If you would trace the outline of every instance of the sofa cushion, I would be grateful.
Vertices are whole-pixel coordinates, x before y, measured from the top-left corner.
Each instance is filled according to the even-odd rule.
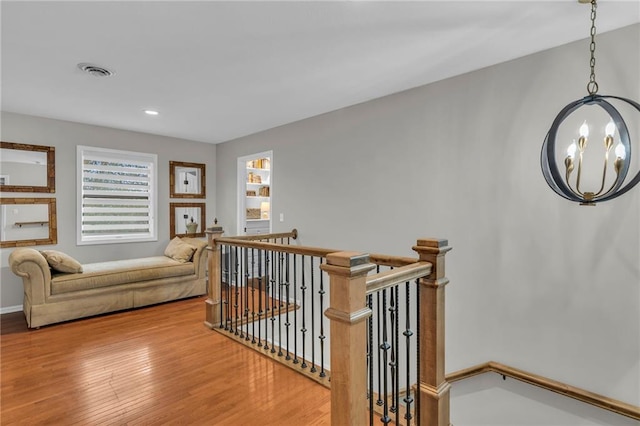
[[[51,286],[52,295],[84,290],[107,287],[130,283],[141,283],[152,280],[191,275],[195,274],[195,268],[192,262],[183,263],[164,256],[155,256],[153,257],[103,262],[83,265],[84,272],[80,274],[60,274],[52,277]]]
[[[180,262],[186,262],[190,261],[193,254],[196,250],[196,248],[189,244],[183,241],[178,237],[173,238],[166,248],[164,254],[169,257]]]
[[[83,272],[82,264],[72,257],[62,252],[54,250],[43,250],[39,252],[44,256],[48,263],[50,267],[56,271],[64,273],[79,273]]]

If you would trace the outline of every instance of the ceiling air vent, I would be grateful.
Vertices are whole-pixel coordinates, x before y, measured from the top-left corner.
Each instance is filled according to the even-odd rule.
[[[87,63],[78,63],[78,68],[87,73],[95,77],[106,77],[113,76],[114,72],[102,67],[95,65]]]

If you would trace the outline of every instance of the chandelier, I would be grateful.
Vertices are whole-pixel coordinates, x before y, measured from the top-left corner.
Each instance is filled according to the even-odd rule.
[[[616,96],[598,95],[598,86],[595,75],[596,0],[577,0],[581,3],[591,3],[590,79],[587,85],[588,95],[565,106],[555,118],[542,146],[541,159],[542,172],[549,187],[563,198],[585,205],[590,205],[613,199],[627,192],[640,181],[640,171],[631,179],[627,180],[631,159],[631,134],[637,134],[640,122],[638,118],[628,122],[632,125],[631,132],[622,114],[640,114],[640,104],[632,100]],[[566,143],[566,151],[556,152],[556,143]],[[564,161],[558,162],[558,156],[564,156]]]

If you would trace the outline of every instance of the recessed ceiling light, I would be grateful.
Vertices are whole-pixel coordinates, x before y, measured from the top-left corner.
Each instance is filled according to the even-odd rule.
[[[93,64],[85,63],[80,63],[76,66],[83,71],[93,76],[98,77],[108,77],[114,75],[114,72],[103,67],[98,66]]]
[[[159,114],[159,112],[154,110],[144,110],[144,112],[148,115],[150,115],[155,116]]]

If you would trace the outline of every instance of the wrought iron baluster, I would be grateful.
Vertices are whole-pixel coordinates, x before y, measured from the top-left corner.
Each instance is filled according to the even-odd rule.
[[[396,285],[394,288],[394,294],[395,298],[394,303],[394,318],[393,322],[394,328],[394,364],[395,370],[393,374],[394,382],[394,388],[393,403],[395,411],[395,423],[399,425],[400,421],[399,417],[400,411],[400,373],[399,348],[399,295],[400,287]],[[406,388],[408,389],[410,383],[406,383]],[[409,371],[409,366],[404,367]]]
[[[229,276],[229,272],[226,260],[229,256],[227,255],[225,258],[225,245],[220,245],[220,263],[222,270],[220,278],[222,282],[220,284],[220,302],[221,306],[220,313],[220,328],[228,329],[226,320],[228,308],[228,302]]]
[[[305,271],[304,267],[302,271],[301,284],[301,289],[302,297],[301,295],[302,311],[302,323],[301,327],[302,339],[302,362],[301,367],[306,369],[307,365],[306,360],[306,331],[307,333],[306,324],[306,286]],[[304,265],[305,255],[302,255],[302,261]]]
[[[319,337],[320,349],[320,370],[319,377],[326,377],[325,365],[324,358],[325,353],[324,342],[326,338],[324,331],[324,323],[326,319],[322,316],[320,323],[320,333]],[[325,293],[323,275],[322,269],[318,268],[320,281],[319,299],[320,303],[320,312],[324,313],[324,297]],[[313,261],[314,257],[312,255],[311,260],[311,273],[315,272]],[[320,258],[319,263],[320,265],[322,262],[322,258]]]
[[[421,310],[419,300],[420,302],[420,297],[421,287],[418,279],[416,279],[415,284],[416,315],[417,320],[416,323],[416,371],[418,372],[418,376],[417,380],[419,383],[419,376],[421,361],[421,348],[420,343],[421,339],[420,335],[421,333],[420,326]],[[416,386],[416,390],[414,393],[416,397],[415,410],[415,419],[420,420],[420,414],[421,406],[419,393],[418,386]],[[433,360],[427,360],[427,362],[433,362]]]
[[[250,307],[251,317],[251,329],[252,327],[251,338],[252,344],[256,344],[255,317],[256,313],[255,308],[255,292],[256,280],[255,273],[256,269],[255,260],[255,249],[251,247],[251,291],[250,289],[251,296]]]
[[[271,328],[271,353],[275,353],[275,326],[276,318],[275,314],[276,310],[276,295],[277,285],[276,281],[277,277],[276,272],[277,263],[275,257],[277,252],[271,251],[271,280],[270,278],[271,286],[271,310],[270,314]]]
[[[379,406],[383,406],[382,393],[382,371],[380,359],[381,332],[381,324],[380,301],[380,296],[381,292],[379,290],[376,294],[376,304],[377,332],[377,343],[376,347],[377,349],[376,353],[377,357],[378,377],[378,388],[376,404]],[[379,265],[377,268],[377,272],[379,272]]]
[[[240,255],[241,281],[239,285],[240,294],[239,298],[240,314],[239,320],[240,338],[245,338],[244,326],[246,322],[247,312],[248,314],[246,305],[247,301],[246,293],[248,288],[248,263],[247,265],[248,257],[247,255],[248,249],[246,248],[240,250]]]
[[[265,350],[269,349],[269,325],[270,321],[268,321],[269,316],[269,298],[271,285],[270,280],[271,277],[270,272],[270,252],[265,250],[264,253],[264,281],[263,279],[264,288],[264,348]]]
[[[388,399],[388,367],[387,369],[390,346],[387,339],[388,335],[387,328],[387,317],[386,313],[387,309],[387,289],[381,290],[382,296],[382,337],[383,341],[379,348],[382,350],[382,356],[383,360],[382,364],[383,368],[383,415],[380,420],[384,424],[388,424],[391,420],[388,415],[389,406]]]
[[[286,360],[291,360],[290,351],[290,326],[291,326],[289,313],[290,309],[290,279],[289,272],[290,266],[289,262],[290,254],[287,252],[285,255],[285,295],[286,299],[285,304],[285,321],[286,343]]]
[[[298,311],[297,306],[294,305],[293,317],[294,346],[294,351],[293,349],[294,356],[293,361],[294,365],[299,363],[298,354],[298,344],[297,313]],[[293,253],[293,296],[294,304],[297,304],[297,275],[298,277],[297,268],[297,255]],[[302,264],[300,269],[304,269],[304,264]]]
[[[408,281],[405,285],[406,296],[405,299],[405,330],[402,334],[405,336],[406,356],[406,363],[408,367],[410,365],[411,343],[411,336],[413,336],[413,332],[411,328],[410,291],[411,292],[410,284]],[[410,368],[406,368],[406,378],[405,378],[407,385],[406,394],[403,400],[406,407],[405,419],[407,419],[407,424],[409,424],[412,418],[411,411],[411,406],[414,401],[411,390]]]
[[[238,328],[238,321],[239,315],[238,311],[239,305],[239,289],[238,284],[240,279],[239,275],[240,273],[239,269],[240,267],[238,257],[238,247],[234,247],[234,263],[235,261],[234,278],[234,323],[233,330],[235,335],[239,335]]]
[[[373,359],[373,319],[370,315],[367,319],[367,354],[366,354],[368,378],[367,389],[367,394],[369,409],[369,425],[373,426],[374,420],[374,402],[373,404],[374,383],[373,370],[374,372]],[[373,298],[370,293],[366,298],[367,299],[366,303],[368,308],[372,310],[373,304]]]
[[[282,297],[283,277],[282,270],[284,261],[284,257],[281,251],[278,254],[278,318],[278,356],[283,356],[282,345]]]
[[[397,347],[396,342],[396,330],[395,326],[396,322],[396,290],[395,286],[390,288],[390,298],[389,300],[390,304],[389,308],[390,320],[390,326],[391,336],[390,341],[392,342],[390,346],[390,362],[389,362],[391,385],[391,398],[390,413],[397,413],[397,409],[398,407],[396,403],[397,387],[396,388],[397,382],[396,378],[397,376],[397,371],[396,367],[397,363],[396,356]]]
[[[264,280],[262,267],[263,257],[264,250],[260,249],[258,252],[258,347],[263,347],[262,338],[262,328],[263,324],[262,322],[264,314],[263,305]]]
[[[310,285],[311,315],[311,334],[310,332],[311,340],[311,365],[310,372],[315,373],[317,370],[315,364],[315,310],[315,303],[313,303],[315,292],[315,283],[313,270],[312,268],[310,276]]]

